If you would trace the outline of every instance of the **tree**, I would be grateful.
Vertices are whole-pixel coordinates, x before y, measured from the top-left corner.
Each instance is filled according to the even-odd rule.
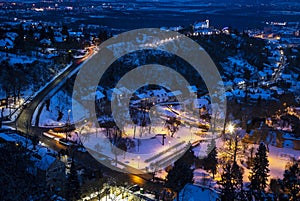
[[[34,175],[35,169],[34,163],[31,159],[32,156],[29,150],[19,144],[11,143],[1,143],[0,150],[0,186],[1,184],[0,192],[0,196],[1,200],[50,200],[50,196],[51,197],[46,185],[45,185]]]
[[[221,200],[224,201],[230,201],[234,200],[235,196],[235,189],[233,184],[232,181],[231,165],[227,163],[223,169],[223,175],[222,173],[221,178],[220,185],[222,186],[221,195]]]
[[[241,200],[245,199],[243,197],[243,173],[242,168],[238,166],[236,162],[234,162],[231,166],[231,164],[227,163],[223,169],[223,175],[222,173],[221,178],[220,185],[222,186],[221,195],[221,200],[227,201],[231,201],[235,199],[236,198]]]
[[[284,177],[282,181],[280,181],[282,189],[282,190],[288,194],[291,201],[296,201],[300,199],[300,171],[299,164],[300,163],[296,162],[293,164],[285,170],[284,175]]]
[[[186,184],[194,182],[193,181],[193,169],[191,169],[191,166],[187,164],[187,163],[180,159],[179,160],[175,162],[173,167],[169,172],[167,176],[167,180],[166,185],[174,190],[177,194],[177,199],[178,201],[180,191]]]
[[[250,184],[250,191],[252,191],[255,195],[257,192],[257,196],[261,199],[262,194],[265,192],[265,189],[267,185],[269,169],[269,162],[267,156],[267,151],[266,147],[264,143],[260,143],[258,150],[253,160],[253,166],[251,169],[249,179],[251,183]]]
[[[181,156],[180,160],[184,162],[188,165],[191,166],[193,165],[195,161],[195,157],[194,152],[192,146],[190,146],[190,148],[184,153],[185,154]]]
[[[171,137],[174,137],[174,135],[179,129],[179,125],[180,127],[181,122],[180,120],[175,118],[176,117],[170,117],[168,118],[170,119],[166,120],[166,124],[165,125],[167,129],[168,129],[171,134]]]
[[[236,194],[235,196],[241,200],[245,200],[243,198],[243,170],[240,166],[239,167],[235,161],[232,166],[232,171],[231,169],[233,180],[233,184],[236,190]]]
[[[76,169],[75,163],[73,157],[72,160],[70,170],[70,172],[67,179],[66,186],[66,196],[67,200],[71,201],[76,200],[78,200],[80,197],[80,186],[78,176]]]

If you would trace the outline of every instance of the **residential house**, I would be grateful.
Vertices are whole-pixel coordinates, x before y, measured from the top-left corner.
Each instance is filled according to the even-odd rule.
[[[39,146],[32,156],[31,159],[34,163],[34,170],[32,170],[32,173],[37,176],[38,179],[48,187],[52,190],[64,188],[63,187],[65,179],[65,174],[66,170],[65,167],[65,163],[59,160],[54,154],[54,152],[49,149],[48,148]]]

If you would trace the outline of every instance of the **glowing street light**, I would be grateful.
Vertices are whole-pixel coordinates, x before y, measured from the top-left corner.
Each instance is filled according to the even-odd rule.
[[[230,134],[231,133],[232,134],[233,133],[235,128],[233,124],[229,124],[227,128]]]
[[[69,108],[68,113],[68,118],[67,122],[69,125],[70,121],[70,114],[71,110]]]

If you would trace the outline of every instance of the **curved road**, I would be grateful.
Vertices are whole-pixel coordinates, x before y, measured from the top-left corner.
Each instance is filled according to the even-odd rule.
[[[90,47],[89,52],[84,58],[80,59],[74,59],[73,62],[70,67],[65,70],[64,72],[59,75],[43,89],[32,99],[20,113],[15,122],[6,123],[6,125],[8,125],[17,129],[25,133],[29,131],[29,130],[34,134],[41,134],[42,131],[48,130],[49,129],[41,128],[37,127],[38,121],[35,126],[32,126],[31,122],[32,122],[33,115],[38,106],[50,92],[56,88],[61,83],[66,81],[69,74],[75,70],[79,70],[77,68],[82,62],[94,54],[93,49],[94,48]],[[36,132],[40,131],[40,133]]]
[[[68,79],[69,74],[78,69],[77,68],[84,61],[93,55],[94,51],[90,48],[89,54],[85,57],[81,59],[74,59],[73,64],[56,78],[51,82],[34,97],[26,106],[23,110],[21,110],[19,115],[14,122],[4,123],[3,124],[14,127],[21,132],[40,136],[43,143],[48,147],[58,151],[62,149],[66,149],[66,147],[58,142],[47,138],[42,136],[42,133],[48,131],[50,128],[43,128],[38,126],[38,121],[33,127],[32,122],[33,117],[34,113],[40,103],[44,101],[45,97],[54,90],[56,90],[57,86]],[[148,180],[150,175],[137,175],[120,173],[112,170],[108,168],[102,166],[99,162],[94,162],[96,161],[91,155],[84,153],[77,152],[74,156],[77,161],[83,165],[93,166],[95,168],[100,167],[104,170],[104,174],[111,177],[119,178],[121,182],[127,181],[130,183],[138,184],[152,189],[156,188],[154,184]],[[158,188],[162,187],[160,184]],[[144,179],[147,178],[147,180]]]

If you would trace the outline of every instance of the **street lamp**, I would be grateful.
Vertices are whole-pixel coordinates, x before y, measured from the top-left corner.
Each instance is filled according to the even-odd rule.
[[[235,128],[233,124],[230,123],[227,128],[227,129],[231,135],[233,133]]]
[[[235,126],[233,124],[229,124],[228,126],[228,130],[231,135],[230,138],[230,149],[231,147],[231,141],[232,137],[234,137],[234,141],[233,154],[233,161],[236,162],[237,148],[238,150],[237,146],[238,148],[238,136],[236,131],[235,130]],[[234,136],[232,135],[233,133],[234,135]]]
[[[70,124],[70,114],[71,110],[69,108],[68,112],[68,116],[67,123]]]

